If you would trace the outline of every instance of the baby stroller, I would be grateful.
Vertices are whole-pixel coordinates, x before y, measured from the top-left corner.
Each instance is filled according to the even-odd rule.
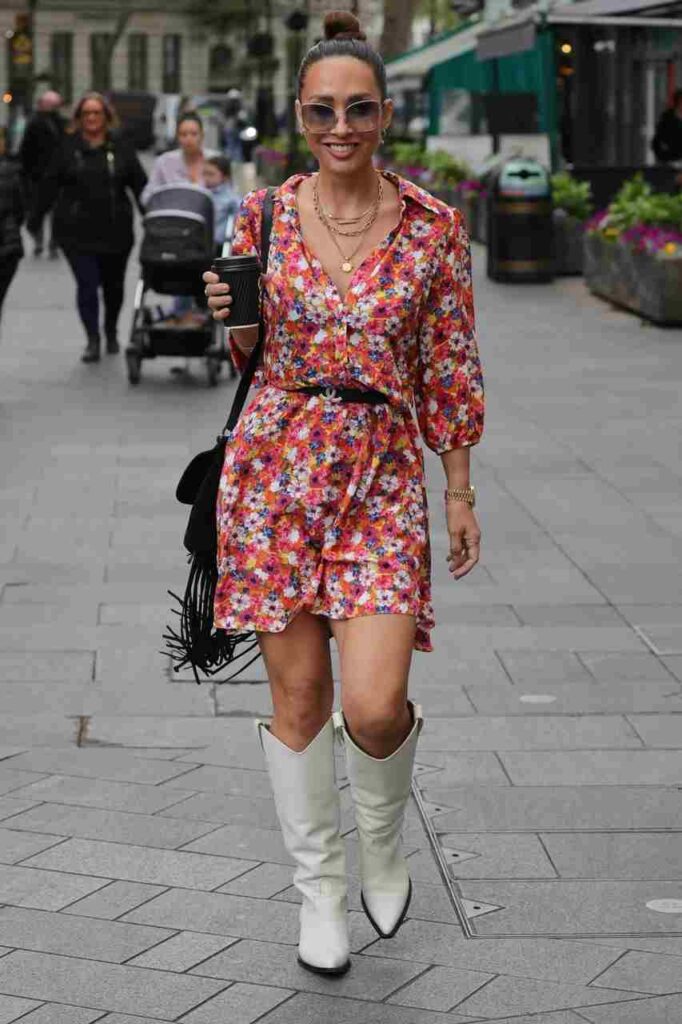
[[[206,307],[202,274],[211,264],[215,252],[214,237],[214,209],[211,194],[201,187],[179,183],[161,187],[153,192],[148,202],[143,220],[143,238],[140,253],[141,275],[136,286],[130,340],[126,355],[129,384],[136,385],[140,382],[142,361],[160,356],[198,358],[205,360],[208,384],[217,385],[223,363],[228,362],[232,376],[236,375],[226,344],[224,327],[212,319]],[[149,294],[194,297],[201,312],[193,325],[175,325],[158,306],[155,310],[146,304]]]

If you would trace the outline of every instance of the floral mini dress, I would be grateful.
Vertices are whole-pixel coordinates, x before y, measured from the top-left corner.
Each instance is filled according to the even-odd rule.
[[[264,300],[265,340],[263,362],[257,374],[258,390],[227,444],[218,498],[218,580],[214,610],[217,629],[281,632],[301,609],[333,619],[385,614],[410,614],[416,619],[415,649],[428,652],[434,619],[431,601],[428,515],[420,434],[425,444],[437,453],[478,443],[483,430],[483,383],[475,335],[469,242],[460,214],[405,179],[390,175],[400,192],[401,221],[356,269],[344,298],[303,240],[295,195],[304,175],[294,175],[276,191]],[[233,254],[260,251],[260,225],[265,189],[245,196],[236,225]],[[379,390],[388,403],[373,406],[295,392],[308,384]],[[231,341],[234,360],[243,368],[245,358]]]

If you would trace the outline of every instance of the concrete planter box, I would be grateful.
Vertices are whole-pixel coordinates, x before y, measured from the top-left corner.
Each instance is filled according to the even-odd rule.
[[[662,325],[682,325],[682,259],[664,259],[647,252],[637,252],[615,241],[607,241],[599,235],[586,233],[584,237],[584,270],[586,282],[592,292],[616,304],[631,310],[645,318]]]
[[[584,256],[584,223],[560,210],[555,210],[553,220],[554,234],[555,274],[562,276],[579,275],[583,274]]]

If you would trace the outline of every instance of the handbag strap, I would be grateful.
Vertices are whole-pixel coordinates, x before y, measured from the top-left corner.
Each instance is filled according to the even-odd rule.
[[[240,380],[227,421],[223,430],[223,435],[231,432],[238,421],[254,377],[263,347],[265,335],[263,288],[260,299],[258,339],[250,355]],[[268,258],[272,229],[273,215],[273,204],[275,189],[271,187],[267,189],[262,208],[261,223],[261,264],[264,274],[267,270]]]

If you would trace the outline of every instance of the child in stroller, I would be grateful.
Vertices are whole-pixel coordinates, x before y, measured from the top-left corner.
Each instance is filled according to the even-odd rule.
[[[139,383],[143,360],[166,356],[205,359],[209,385],[217,384],[223,362],[232,367],[222,328],[207,314],[186,325],[171,325],[158,307],[153,311],[146,303],[150,291],[160,295],[184,296],[193,299],[198,308],[205,308],[202,273],[215,255],[215,208],[212,193],[207,189],[184,183],[161,186],[149,197],[143,221],[143,238],[140,252],[141,274],[136,287],[130,341],[126,354],[129,381],[133,386]]]

